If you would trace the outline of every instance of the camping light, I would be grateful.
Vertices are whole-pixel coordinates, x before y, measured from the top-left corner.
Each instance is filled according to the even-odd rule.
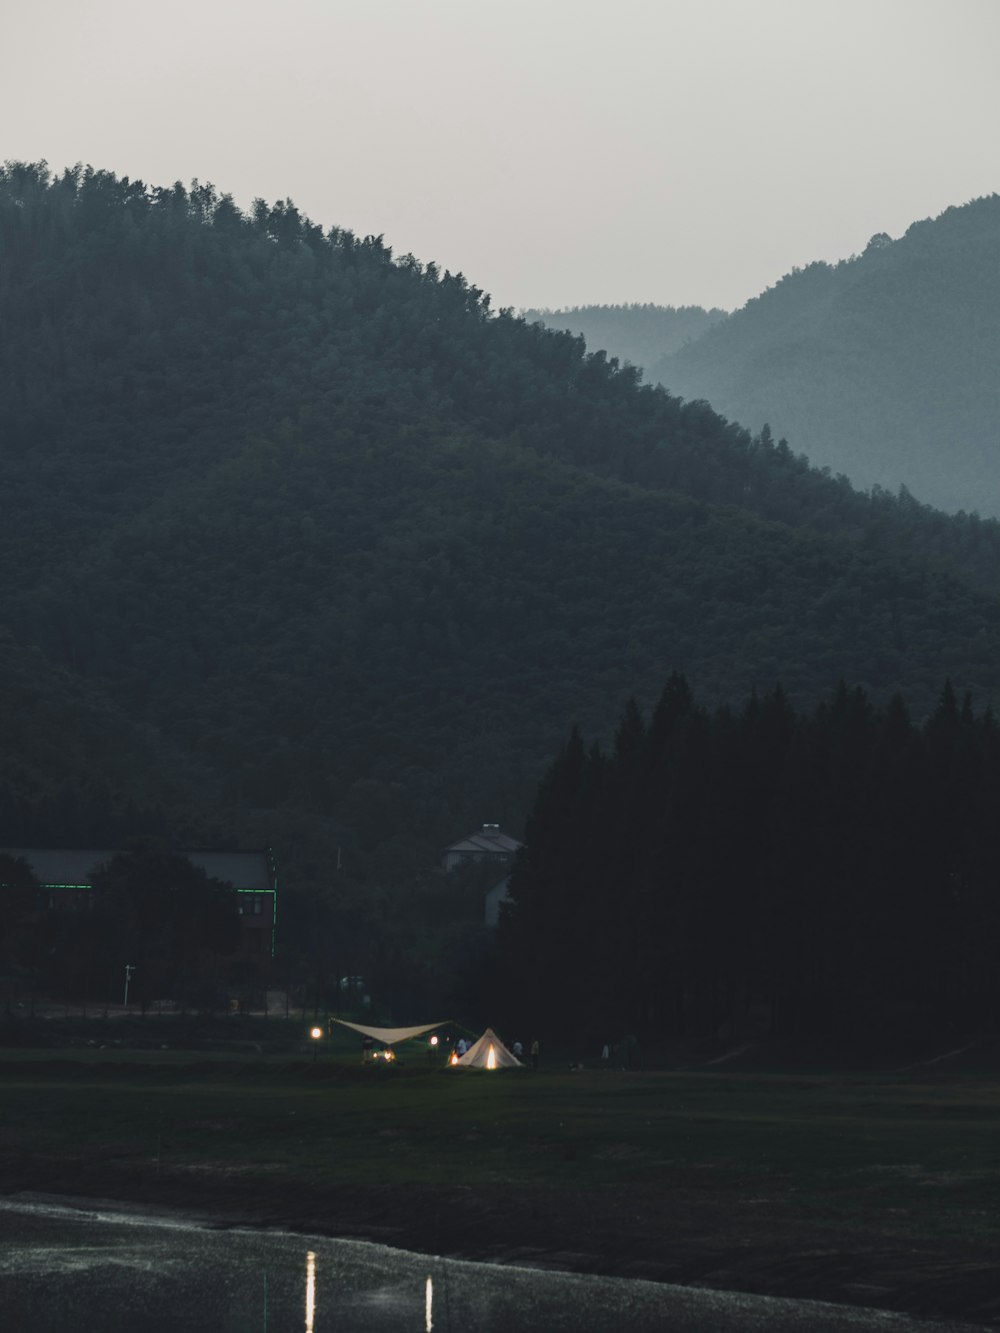
[[[450,1061],[451,1065],[456,1066],[459,1062],[459,1058],[457,1052],[453,1052]]]
[[[430,1039],[430,1046],[437,1046],[439,1042],[438,1035],[432,1035]]]
[[[496,1055],[494,1046],[490,1043],[487,1060],[487,1069],[496,1069]]]
[[[321,1039],[322,1034],[322,1029],[315,1025],[310,1031],[310,1036],[315,1040]]]

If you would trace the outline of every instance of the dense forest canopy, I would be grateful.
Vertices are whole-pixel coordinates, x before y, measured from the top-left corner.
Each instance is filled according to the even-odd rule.
[[[856,486],[906,487],[925,502],[947,509],[1000,516],[997,422],[1000,418],[1000,322],[1000,195],[990,195],[912,225],[900,239],[876,234],[863,254],[837,264],[815,263],[793,272],[695,342],[646,364],[648,377],[689,398],[707,398],[714,407],[757,431],[766,421],[818,464],[846,474]]]
[[[714,704],[781,679],[794,700],[815,700],[841,675],[885,698],[902,689],[917,714],[930,711],[946,674],[987,700],[997,690],[1000,656],[998,526],[972,518],[949,519],[899,494],[861,495],[810,465],[765,428],[753,436],[697,401],[685,404],[572,337],[497,311],[464,277],[392,252],[381,238],[319,228],[287,201],[242,212],[209,185],[153,187],[86,167],[52,175],[44,165],[8,164],[0,180],[0,481],[7,504],[0,534],[0,683],[7,727],[0,757],[0,822],[8,845],[96,840],[118,846],[132,830],[208,845],[214,839],[273,845],[303,912],[282,917],[316,948],[336,921],[371,941],[370,903],[438,862],[442,846],[489,818],[516,832],[569,717],[594,734],[607,734],[626,692],[650,702],[670,668],[687,670]]]

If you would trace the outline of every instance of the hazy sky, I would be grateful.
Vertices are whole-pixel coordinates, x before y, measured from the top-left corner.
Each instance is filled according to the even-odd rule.
[[[53,169],[81,161],[160,185],[197,177],[233,194],[238,203],[290,196],[314,221],[382,234],[395,249],[464,273],[503,306],[632,301],[737,306],[795,265],[857,253],[876,230],[898,235],[913,221],[1000,188],[1000,0],[456,0],[0,0],[0,158],[47,159]]]

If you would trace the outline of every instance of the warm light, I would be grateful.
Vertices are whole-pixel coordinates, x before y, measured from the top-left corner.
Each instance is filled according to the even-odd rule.
[[[430,1039],[430,1046],[437,1046],[439,1041],[438,1036],[434,1034]]]
[[[433,1327],[432,1311],[433,1301],[433,1286],[432,1279],[429,1275],[426,1280],[425,1297],[425,1333],[432,1333]]]
[[[491,1044],[489,1048],[487,1060],[487,1068],[492,1069],[496,1069],[496,1055],[494,1046]]]
[[[314,1333],[315,1301],[315,1252],[307,1252],[305,1322],[305,1333]]]
[[[310,1029],[310,1036],[314,1039],[318,1039],[322,1037],[323,1031],[321,1027],[315,1026]]]
[[[459,1057],[457,1052],[453,1052],[450,1061],[451,1065],[458,1065],[459,1061]]]

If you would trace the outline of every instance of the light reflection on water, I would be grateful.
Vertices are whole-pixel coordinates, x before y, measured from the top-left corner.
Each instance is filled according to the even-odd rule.
[[[317,1268],[315,1251],[309,1250],[306,1254],[305,1313],[305,1333],[317,1333],[316,1318]],[[425,1333],[433,1333],[433,1277],[428,1275],[425,1282]],[[265,1305],[267,1305],[267,1295],[265,1295]]]
[[[0,1198],[0,1328],[45,1333],[220,1333],[295,1333],[303,1327],[303,1256],[305,1333],[421,1333],[493,1333],[633,1333],[752,1330],[780,1333],[927,1329],[925,1324],[879,1312],[525,1268],[431,1258],[363,1242],[307,1238],[279,1231],[211,1228],[177,1220]],[[957,1333],[968,1325],[935,1324],[935,1333]],[[435,1320],[435,1277],[440,1301]]]
[[[306,1257],[306,1285],[305,1308],[305,1333],[314,1333],[315,1304],[316,1290],[316,1257],[314,1251],[308,1251]]]

